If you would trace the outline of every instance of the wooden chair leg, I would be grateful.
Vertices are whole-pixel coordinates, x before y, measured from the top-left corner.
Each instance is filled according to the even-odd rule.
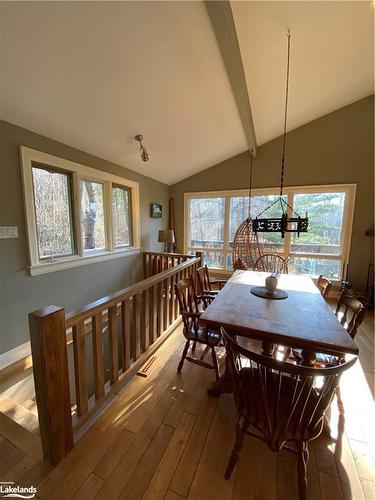
[[[298,459],[297,467],[298,475],[298,480],[299,500],[306,500],[307,478],[307,464],[309,456],[308,447],[306,442],[302,442],[299,446]]]
[[[206,346],[203,351],[200,357],[200,361],[201,359],[202,361],[207,354],[210,349],[210,347],[208,346]]]
[[[190,345],[190,341],[188,339],[187,341],[184,348],[180,362],[178,366],[178,370],[176,370],[180,373],[182,369],[184,362],[185,359]]]
[[[225,474],[225,480],[229,480],[232,472],[235,466],[238,461],[240,452],[242,448],[243,444],[244,437],[249,423],[244,417],[240,416],[237,424],[236,431],[236,437],[235,442],[228,464]]]
[[[220,375],[217,358],[215,348],[213,347],[212,346],[211,350],[213,365],[215,372],[216,376],[216,380],[219,381],[220,379]]]

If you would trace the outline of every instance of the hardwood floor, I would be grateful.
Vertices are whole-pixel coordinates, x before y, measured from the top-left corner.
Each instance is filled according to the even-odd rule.
[[[176,371],[184,341],[182,334],[178,330],[157,353],[157,359],[147,377],[135,377],[78,443],[69,456],[55,469],[41,462],[38,438],[26,439],[20,430],[2,419],[0,423],[0,480],[10,480],[25,485],[38,485],[37,497],[41,499],[153,499],[180,500],[184,498],[226,500],[290,500],[297,499],[296,457],[288,452],[274,453],[263,442],[247,436],[238,464],[229,482],[224,479],[224,472],[233,443],[236,415],[232,395],[225,395],[217,400],[206,395],[207,388],[214,379],[214,372],[186,362],[180,376]],[[346,414],[340,420],[335,400],[330,409],[331,439],[324,435],[310,445],[310,458],[308,466],[308,500],[375,499],[375,406],[366,379],[373,371],[373,315],[358,333],[358,343],[362,352],[360,361],[342,377],[341,392]]]

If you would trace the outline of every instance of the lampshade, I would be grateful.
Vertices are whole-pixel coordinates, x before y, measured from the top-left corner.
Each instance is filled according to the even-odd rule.
[[[175,239],[174,230],[159,230],[158,237],[158,242],[163,243],[174,243],[175,241]]]

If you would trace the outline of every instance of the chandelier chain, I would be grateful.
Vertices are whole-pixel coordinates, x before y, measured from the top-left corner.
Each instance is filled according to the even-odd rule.
[[[287,58],[286,81],[285,109],[284,116],[284,121],[283,142],[282,153],[281,168],[280,191],[280,197],[283,193],[284,173],[285,156],[286,146],[287,121],[288,107],[289,83],[290,69],[290,44],[291,34],[288,30],[287,37],[288,41]]]
[[[253,166],[253,148],[250,152],[251,156],[250,163],[250,169],[249,182],[248,201],[248,219],[251,219],[251,204],[252,190],[252,186]]]

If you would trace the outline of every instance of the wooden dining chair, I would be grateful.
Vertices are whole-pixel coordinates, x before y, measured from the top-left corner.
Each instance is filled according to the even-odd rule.
[[[219,331],[206,328],[199,323],[199,319],[202,313],[198,297],[195,290],[193,277],[188,277],[180,281],[174,285],[175,291],[178,301],[183,323],[183,331],[186,341],[180,362],[178,366],[178,372],[181,372],[185,360],[213,370],[215,371],[216,379],[219,380],[220,376],[215,348],[219,345],[221,338]],[[211,351],[212,360],[212,364],[203,361],[204,354],[200,359],[187,355],[191,345],[192,348],[192,354],[194,354],[196,343],[205,345],[207,347],[203,352]]]
[[[288,266],[286,261],[280,255],[276,254],[264,254],[257,259],[254,266],[254,270],[273,273],[277,273],[288,274]]]
[[[332,284],[331,280],[330,280],[322,275],[319,275],[318,279],[317,280],[316,285],[320,292],[323,297],[327,300],[329,292],[331,288]]]
[[[345,290],[341,291],[339,296],[335,313],[338,318],[340,322],[344,327],[352,338],[354,339],[357,333],[359,327],[363,321],[366,313],[366,309],[364,305],[352,294]]]
[[[224,477],[228,480],[238,460],[243,443],[245,433],[261,439],[268,444],[271,450],[278,452],[283,448],[298,454],[297,468],[299,496],[302,500],[306,498],[308,449],[308,442],[318,437],[322,431],[325,413],[331,402],[342,373],[355,363],[356,357],[335,367],[323,368],[307,367],[284,361],[279,361],[274,358],[246,349],[238,344],[234,337],[225,332],[222,327],[221,332],[225,344],[229,368],[233,383],[234,399],[238,414],[235,442]],[[319,388],[315,385],[319,375]]]
[[[197,269],[197,275],[199,284],[200,292],[204,295],[211,295],[216,296],[228,280],[216,279],[210,280],[208,268],[206,265]],[[213,290],[213,286],[219,287],[219,290]]]

